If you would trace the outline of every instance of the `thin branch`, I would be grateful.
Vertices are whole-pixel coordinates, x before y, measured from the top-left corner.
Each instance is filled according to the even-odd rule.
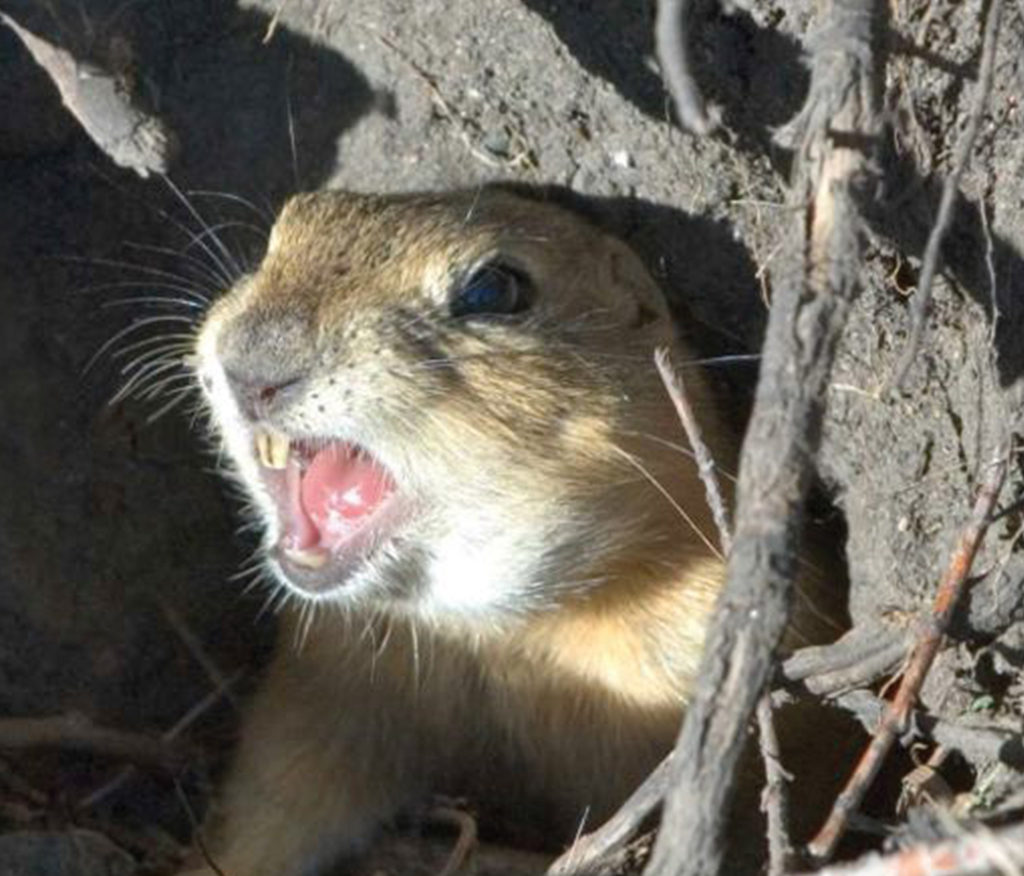
[[[891,855],[881,856],[873,854],[851,864],[829,867],[819,871],[817,876],[1005,876],[1009,873],[1020,873],[1024,865],[1024,825],[1018,825],[994,831],[982,828],[955,839],[932,845],[918,845]]]
[[[905,657],[909,641],[908,633],[878,625],[854,627],[837,640],[827,645],[805,647],[797,651],[783,662],[780,673],[784,684],[800,683],[813,694],[824,695],[868,684],[898,667]]]
[[[862,658],[847,665],[806,675],[801,680],[802,687],[810,693],[819,696],[830,696],[840,692],[864,686],[893,673],[905,660],[910,640],[910,634],[898,635],[894,633],[887,639],[875,640],[873,648],[865,647]],[[782,666],[783,676],[789,678],[789,660]],[[829,658],[825,657],[821,660],[824,665]],[[821,651],[828,651],[826,645]]]
[[[599,828],[591,833],[580,837],[548,869],[547,876],[581,876],[592,873],[601,862],[625,848],[644,822],[661,804],[669,783],[669,759],[671,755],[660,763],[611,818]]]
[[[213,658],[208,654],[201,641],[170,602],[162,597],[158,597],[157,601],[166,620],[190,654],[203,669],[212,683],[215,691],[221,691],[233,708],[238,711],[238,702],[231,690],[230,683]]]
[[[654,355],[655,363],[661,379],[672,402],[692,448],[698,468],[698,473],[705,489],[706,499],[718,531],[722,553],[727,556],[731,547],[732,538],[727,508],[716,472],[715,460],[702,437],[701,431],[687,396],[683,380],[678,371],[673,368],[667,348],[658,348]]]
[[[881,126],[879,93],[884,67],[876,52],[876,26],[887,12],[883,0],[832,0],[824,28],[815,37],[811,92],[801,118],[802,137],[795,164],[793,203],[801,205],[796,226],[787,239],[771,311],[755,405],[743,449],[738,492],[738,514],[725,585],[711,622],[694,691],[672,761],[672,784],[647,876],[706,876],[719,872],[724,855],[722,836],[732,794],[734,775],[751,717],[771,675],[773,656],[785,629],[798,566],[797,547],[802,525],[803,502],[810,484],[834,352],[861,274],[859,219],[854,203],[854,188],[872,167],[868,157]]]
[[[635,833],[662,802],[668,779],[668,758],[666,758],[607,822],[592,833],[579,837],[565,853],[556,860],[548,870],[549,876],[569,876],[591,872],[614,855],[623,851]],[[672,365],[667,348],[658,348],[654,355],[655,364],[667,392],[673,403],[692,449],[698,466],[698,473],[705,488],[706,498],[716,525],[723,554],[728,554],[732,542],[727,510],[714,459],[702,435],[688,398],[682,378]],[[766,762],[766,774],[774,767]],[[776,739],[773,750],[779,749]],[[774,800],[780,795],[772,794]]]
[[[160,736],[165,743],[173,742],[199,718],[226,696],[227,692],[245,675],[241,669],[225,679],[224,684],[207,694],[191,708],[171,727]],[[77,808],[82,809],[90,808],[113,794],[133,778],[135,771],[133,767],[127,766],[118,771],[113,778],[78,802]]]
[[[935,598],[931,615],[922,625],[904,671],[898,691],[882,717],[878,730],[834,805],[826,822],[808,846],[810,857],[824,863],[831,857],[849,822],[850,814],[856,811],[894,741],[907,730],[912,710],[924,680],[942,644],[953,611],[964,589],[966,580],[984,535],[1007,472],[1012,441],[1008,438],[1002,442],[986,469],[971,515],[961,534]]]
[[[656,52],[663,77],[673,100],[680,123],[684,128],[697,135],[703,136],[712,132],[718,125],[717,112],[709,112],[693,77],[690,63],[689,38],[692,8],[692,0],[659,0],[655,30]]]
[[[948,721],[932,715],[912,711],[908,719],[908,730],[899,741],[906,746],[923,736],[948,749],[956,749],[972,762],[1002,762],[1018,770],[1024,767],[1020,753],[1024,748],[1024,738],[1017,728],[1002,727],[989,723],[976,726],[962,721]],[[828,703],[849,712],[870,734],[875,733],[881,724],[888,703],[866,689],[848,691],[830,699]]]
[[[138,765],[172,771],[183,764],[183,756],[169,741],[138,733],[127,732],[99,726],[83,715],[72,713],[64,715],[35,718],[0,718],[0,749],[15,750],[39,748],[54,748],[80,751],[116,760],[127,761]]]
[[[768,876],[781,876],[796,863],[794,851],[788,831],[788,783],[792,777],[782,766],[780,747],[773,720],[771,698],[767,693],[761,699],[757,707],[757,718],[759,730],[759,746],[765,768],[766,784],[762,794],[761,805],[766,814],[768,829],[769,861]]]
[[[438,803],[427,812],[428,820],[457,828],[458,836],[445,864],[436,876],[454,876],[463,871],[478,843],[478,829],[476,820],[472,814],[448,803]]]
[[[993,86],[995,59],[1002,5],[1002,0],[992,0],[985,26],[979,80],[967,126],[959,144],[953,167],[944,184],[935,221],[926,244],[917,291],[912,303],[910,337],[895,370],[890,386],[898,389],[902,387],[920,348],[930,306],[934,279],[938,270],[942,243],[952,221],[954,207],[961,179],[969,162]]]

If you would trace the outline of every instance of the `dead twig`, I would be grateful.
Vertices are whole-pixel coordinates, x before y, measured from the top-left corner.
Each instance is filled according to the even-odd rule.
[[[207,694],[187,712],[170,728],[161,735],[161,739],[166,743],[174,741],[197,720],[224,697],[229,689],[235,685],[245,674],[240,669],[227,678],[221,686]],[[133,767],[127,766],[117,772],[113,778],[78,802],[77,809],[86,809],[94,806],[117,791],[133,778],[135,771]]]
[[[780,673],[784,682],[800,682],[817,677],[829,676],[835,673],[854,672],[860,665],[874,660],[878,654],[899,648],[898,664],[906,653],[907,638],[905,632],[880,625],[856,626],[828,645],[815,645],[802,648],[794,653],[783,662]],[[862,683],[874,680],[873,676]]]
[[[767,815],[769,848],[769,876],[780,876],[792,863],[794,856],[788,832],[788,792],[787,783],[790,777],[782,766],[780,748],[774,725],[770,695],[765,694],[757,706],[757,713],[761,756],[765,766],[766,784],[762,796],[762,806]],[[700,428],[688,399],[682,377],[673,369],[666,348],[660,348],[655,351],[655,363],[662,381],[673,403],[693,451],[701,480],[705,488],[706,498],[718,531],[723,554],[728,555],[732,541],[727,509],[717,476],[715,461],[701,434]]]
[[[51,43],[23,27],[9,15],[0,12],[0,21],[14,31],[39,66],[46,72],[58,89],[64,105],[100,149],[117,164],[131,169],[145,179],[150,173],[165,174],[178,153],[179,144],[177,138],[164,121],[144,107],[142,97],[131,85],[130,77],[116,71],[104,69],[78,58],[66,49]]]
[[[206,844],[203,829],[187,796],[180,782],[175,780],[174,785],[177,798],[189,821],[194,842],[206,867],[218,876],[227,876],[211,855]]]
[[[630,840],[647,818],[662,802],[668,779],[668,758],[666,758],[606,823],[590,834],[579,837],[572,845],[548,870],[549,876],[570,876],[589,872],[625,850]],[[727,555],[732,542],[727,510],[714,459],[704,440],[686,393],[682,378],[672,366],[667,349],[661,347],[655,351],[654,361],[666,391],[673,403],[692,449],[718,533],[722,552]]]
[[[692,75],[688,42],[692,14],[692,0],[659,0],[655,29],[656,52],[665,82],[672,97],[680,123],[684,128],[697,135],[703,136],[712,132],[719,123],[718,114],[713,108],[709,111]]]
[[[189,653],[203,669],[214,686],[214,690],[222,691],[224,696],[234,709],[238,710],[238,703],[230,688],[231,686],[227,678],[213,659],[207,652],[199,638],[192,630],[171,603],[162,597],[158,597],[157,601],[167,622],[178,636]]]
[[[672,761],[671,787],[647,876],[705,876],[719,872],[724,853],[722,836],[737,764],[745,742],[746,729],[772,671],[772,658],[785,630],[798,565],[797,547],[834,353],[849,304],[859,286],[860,260],[859,218],[853,202],[854,186],[871,167],[868,154],[880,128],[879,95],[883,66],[876,51],[876,26],[887,12],[883,0],[833,0],[824,27],[815,37],[811,92],[801,117],[792,198],[803,207],[779,268],[783,275],[775,288],[756,400],[742,455],[736,526],[725,585],[711,622],[697,681]]]
[[[944,184],[936,217],[925,247],[917,292],[912,302],[910,335],[890,384],[890,388],[901,389],[920,348],[931,301],[933,281],[938,270],[942,243],[952,221],[954,207],[961,179],[969,162],[993,86],[995,59],[1002,5],[1002,0],[992,0],[985,25],[978,85],[966,128],[958,146],[953,166]]]
[[[819,876],[1007,876],[1021,873],[1024,866],[1024,825],[1019,824],[999,830],[979,829],[956,839],[932,845],[918,845],[888,856],[871,855],[851,864],[829,867],[818,871]]]
[[[782,766],[780,747],[775,729],[770,696],[766,694],[757,705],[757,718],[759,730],[759,746],[765,768],[766,784],[762,794],[761,805],[766,815],[768,826],[769,863],[768,876],[780,876],[795,864],[795,855],[788,831],[788,783],[792,777]]]
[[[781,668],[781,675],[786,683],[799,683],[806,691],[819,696],[826,696],[866,685],[893,672],[904,660],[908,649],[909,635],[905,632],[878,627],[866,630],[855,627],[838,640],[830,645],[803,648],[785,661]]]
[[[577,839],[568,850],[555,861],[547,871],[547,876],[580,876],[591,873],[604,861],[626,848],[631,838],[662,802],[669,783],[669,757],[660,763],[611,818],[596,830]]]
[[[427,812],[427,819],[443,824],[455,827],[458,831],[458,836],[444,866],[437,876],[454,876],[464,868],[477,845],[478,839],[477,821],[472,814],[453,805],[436,805]]]
[[[667,348],[658,348],[654,355],[655,363],[661,379],[672,402],[689,441],[697,463],[699,476],[704,486],[706,499],[718,531],[722,553],[728,555],[732,540],[727,508],[716,472],[716,463],[701,434],[700,428],[686,394],[682,377],[672,366]]]
[[[99,726],[82,714],[71,714],[34,718],[0,718],[0,749],[11,750],[42,748],[53,748],[78,751],[116,760],[127,761],[137,765],[169,771],[177,770],[184,762],[183,754],[168,740]]]
[[[856,811],[894,741],[907,730],[912,710],[924,680],[942,644],[953,611],[962,593],[975,556],[983,538],[1006,475],[1011,449],[1011,438],[1002,442],[986,468],[971,515],[961,534],[937,593],[931,614],[921,625],[912,651],[907,661],[898,691],[884,713],[877,731],[845,787],[835,802],[827,821],[808,846],[809,855],[820,863],[831,857],[846,828],[851,813]]]

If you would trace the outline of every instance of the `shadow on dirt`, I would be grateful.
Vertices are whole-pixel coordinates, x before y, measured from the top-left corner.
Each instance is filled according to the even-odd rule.
[[[159,375],[168,393],[182,391],[183,409],[193,403],[181,359],[200,311],[198,295],[216,294],[227,282],[210,232],[159,177],[143,180],[114,166],[63,111],[58,94],[11,32],[0,26],[0,107],[15,108],[0,119],[0,335],[0,449],[5,455],[0,494],[17,498],[0,506],[0,712],[28,716],[76,710],[123,729],[172,727],[215,684],[169,619],[170,606],[226,675],[249,662],[269,632],[254,622],[267,590],[239,598],[245,581],[230,580],[246,562],[235,531],[240,519],[186,415],[149,420],[167,398],[105,404],[126,378],[125,363],[175,340],[173,369]],[[339,135],[377,105],[368,81],[350,61],[281,26],[265,45],[268,16],[230,4],[201,2],[89,3],[89,28],[79,4],[52,4],[68,14],[47,24],[42,4],[4,1],[4,8],[50,39],[100,40],[115,32],[129,42],[140,62],[136,74],[182,142],[181,157],[170,175],[181,191],[215,190],[225,197],[192,194],[192,202],[242,263],[260,251],[270,215],[292,190],[321,185],[336,164]],[[136,328],[107,350],[88,373],[86,366],[107,341],[134,324]],[[137,344],[125,358],[114,351]],[[110,777],[96,769],[97,784]]]
[[[722,108],[725,125],[738,136],[740,146],[767,153],[788,164],[786,155],[771,144],[772,130],[792,118],[802,104],[809,85],[809,74],[802,61],[800,43],[775,29],[762,27],[743,9],[724,15],[718,3],[697,3],[692,25],[691,48],[695,77],[706,99]],[[560,39],[583,67],[611,84],[625,98],[650,117],[661,120],[671,116],[673,111],[654,62],[654,3],[595,4],[549,0],[526,0],[526,5],[549,20]]]

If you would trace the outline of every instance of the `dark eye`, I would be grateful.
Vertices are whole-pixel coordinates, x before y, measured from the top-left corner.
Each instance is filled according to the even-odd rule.
[[[524,311],[529,305],[527,280],[521,272],[504,265],[492,264],[475,271],[454,294],[450,304],[450,313],[456,317],[479,315],[509,315]]]

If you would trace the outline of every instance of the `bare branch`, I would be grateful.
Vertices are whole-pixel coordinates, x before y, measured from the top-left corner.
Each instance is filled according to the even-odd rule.
[[[939,266],[941,245],[952,221],[954,206],[961,179],[969,162],[993,85],[994,63],[1003,0],[992,0],[985,26],[979,80],[967,126],[958,146],[957,154],[951,171],[944,184],[935,221],[926,244],[917,291],[912,303],[910,336],[905,349],[898,363],[890,387],[901,388],[920,348],[931,300],[933,282]]]
[[[672,366],[667,349],[661,347],[655,351],[655,363],[662,381],[673,403],[692,449],[698,468],[698,473],[705,488],[706,498],[719,534],[722,553],[728,556],[732,540],[727,508],[716,472],[716,463],[702,436],[700,428],[686,394],[682,377]]]
[[[766,814],[768,825],[769,865],[768,870],[769,876],[780,876],[795,864],[795,855],[788,831],[788,783],[792,778],[782,766],[780,747],[773,720],[771,698],[766,693],[757,705],[757,718],[759,730],[759,746],[765,769],[766,783],[762,796],[762,808]]]
[[[591,873],[603,860],[625,848],[647,817],[651,815],[662,802],[669,782],[669,758],[665,758],[653,771],[612,817],[597,830],[577,839],[569,849],[554,862],[547,872],[547,876],[580,876]]]
[[[725,586],[711,623],[697,682],[672,762],[672,781],[659,834],[647,872],[648,876],[708,876],[719,871],[723,856],[722,834],[732,792],[734,772],[745,741],[746,729],[771,673],[773,654],[785,630],[797,567],[796,550],[802,524],[802,506],[810,481],[834,350],[859,283],[859,221],[853,202],[853,186],[870,166],[865,150],[873,148],[880,125],[878,109],[882,65],[875,54],[875,27],[887,10],[882,0],[832,0],[824,28],[816,37],[811,92],[801,118],[803,135],[797,157],[793,195],[801,221],[789,239],[770,319],[756,401],[742,454],[737,522]]]
[[[181,766],[184,758],[170,741],[141,734],[121,731],[97,725],[82,714],[72,714],[35,718],[0,718],[0,749],[13,750],[40,748],[53,748],[74,750],[148,767],[154,767],[171,771]]]
[[[818,695],[828,695],[866,685],[894,671],[905,659],[910,638],[907,632],[877,627],[866,629],[855,627],[834,643],[823,646],[811,646],[798,651],[782,664],[781,673],[786,682],[800,682],[808,692]]]
[[[823,862],[831,857],[849,821],[850,814],[856,811],[894,741],[907,730],[912,710],[923,682],[942,644],[953,611],[961,595],[975,556],[982,541],[1007,472],[1012,439],[1007,438],[1000,445],[992,460],[988,464],[970,517],[961,534],[936,596],[931,616],[923,623],[905,668],[899,689],[883,715],[878,730],[834,805],[826,822],[808,846],[810,857]]]
[[[708,112],[705,103],[692,75],[688,42],[691,18],[692,0],[659,0],[655,30],[656,50],[663,77],[674,102],[679,120],[683,127],[693,133],[702,136],[709,134],[717,127],[718,121],[716,112]]]
[[[1024,865],[1024,825],[1016,825],[996,831],[982,828],[953,840],[933,845],[918,845],[888,856],[869,855],[852,864],[829,867],[818,871],[819,876],[1005,876],[1009,873],[1019,873]]]

